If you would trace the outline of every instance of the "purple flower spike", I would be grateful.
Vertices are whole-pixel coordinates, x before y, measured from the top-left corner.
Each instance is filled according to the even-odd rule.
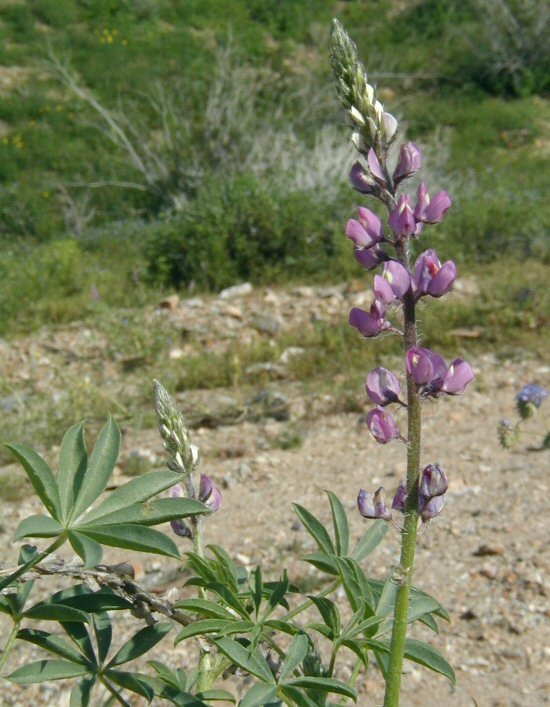
[[[357,261],[364,267],[369,270],[376,268],[381,263],[387,260],[387,255],[381,250],[379,246],[375,245],[370,248],[362,249],[355,249],[354,254]]]
[[[366,390],[369,397],[376,405],[383,407],[391,403],[398,401],[401,394],[401,386],[396,376],[390,371],[383,367],[377,367],[370,372],[367,376],[366,383]]]
[[[411,278],[406,268],[401,263],[392,260],[385,264],[382,277],[389,283],[395,297],[401,300],[411,287]]]
[[[458,357],[451,364],[445,376],[441,387],[441,391],[451,395],[457,395],[463,393],[468,384],[474,379],[474,374],[470,365]]]
[[[425,522],[439,515],[442,511],[445,504],[444,497],[442,496],[437,496],[426,502],[418,509],[421,514],[421,519]],[[420,503],[424,500],[419,499]]]
[[[375,274],[374,280],[374,284],[373,289],[376,299],[386,304],[390,304],[395,300],[395,295],[393,290],[391,286],[385,278]]]
[[[368,194],[372,193],[375,186],[375,182],[366,172],[360,162],[355,162],[351,169],[349,177],[352,187],[359,192],[364,194]]]
[[[360,515],[368,519],[377,519],[381,518],[385,520],[391,520],[391,512],[387,507],[385,500],[384,490],[381,486],[373,496],[368,492],[363,489],[360,490],[357,499],[358,508]]]
[[[422,473],[419,488],[419,496],[423,498],[426,502],[437,496],[441,496],[448,490],[448,482],[446,474],[440,467],[438,463],[431,465],[426,466]]]
[[[443,358],[440,354],[423,347],[411,347],[406,354],[406,368],[416,384],[420,386],[429,384],[435,391],[439,389],[447,373],[447,367]]]
[[[374,242],[381,241],[383,237],[382,224],[380,218],[373,212],[365,207],[358,207],[359,222],[367,232]]]
[[[406,512],[405,511],[405,507],[408,493],[407,495],[406,483],[402,480],[396,492],[392,502],[392,508],[402,513]]]
[[[418,291],[422,294],[428,294],[435,297],[441,297],[449,291],[454,283],[457,274],[456,267],[453,261],[448,261],[442,266],[434,249],[429,249],[419,256],[415,264],[415,278]]]
[[[400,437],[400,432],[394,418],[391,414],[386,412],[382,408],[378,407],[368,412],[366,420],[369,429],[376,440],[382,444],[386,444],[392,440]]]
[[[373,148],[370,148],[367,158],[370,170],[373,176],[376,180],[380,182],[385,183],[385,176],[381,168],[379,161]]]
[[[200,478],[199,493],[199,500],[207,506],[214,512],[220,509],[222,502],[222,498],[220,490],[215,486],[210,478],[206,474],[201,474]]]
[[[410,195],[405,194],[400,197],[395,208],[391,213],[389,219],[389,224],[395,233],[399,236],[408,236],[415,233],[416,223],[413,212]]]
[[[447,192],[441,191],[428,201],[429,203],[424,210],[421,221],[431,224],[439,223],[443,220],[446,213],[452,204],[451,200]]]
[[[362,335],[366,337],[372,337],[377,335],[382,331],[390,326],[389,322],[384,319],[386,308],[384,304],[375,300],[371,306],[370,313],[358,308],[352,308],[349,317],[349,324],[357,328]]]
[[[422,161],[422,155],[418,146],[412,142],[401,145],[399,161],[393,176],[394,182],[396,185],[401,181],[410,177],[420,169]]]

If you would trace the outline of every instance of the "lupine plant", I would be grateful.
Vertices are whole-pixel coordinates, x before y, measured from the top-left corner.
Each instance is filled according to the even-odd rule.
[[[383,489],[358,491],[358,514],[370,521],[358,542],[352,545],[349,520],[341,500],[329,490],[330,528],[309,510],[295,503],[297,518],[316,546],[303,560],[319,571],[319,591],[304,595],[284,570],[279,578],[265,578],[260,565],[250,570],[235,562],[224,548],[206,542],[209,517],[225,512],[221,493],[214,480],[200,472],[200,456],[176,402],[159,382],[154,382],[154,403],[169,469],[147,473],[106,492],[119,455],[120,433],[114,420],[109,418],[88,455],[83,421],[70,429],[62,441],[56,473],[33,449],[21,444],[9,444],[44,507],[44,512],[22,520],[13,539],[49,540],[44,549],[23,544],[17,565],[0,567],[0,609],[13,623],[0,657],[0,672],[15,685],[73,678],[71,707],[109,702],[127,705],[135,693],[150,702],[203,706],[221,702],[250,707],[289,705],[312,707],[347,704],[357,700],[356,682],[374,660],[385,683],[385,707],[399,705],[403,659],[411,660],[454,681],[453,669],[431,644],[407,636],[410,624],[418,622],[438,633],[438,619],[449,619],[439,601],[411,585],[418,530],[443,512],[448,476],[439,463],[421,459],[421,408],[428,399],[461,394],[474,377],[471,367],[459,357],[448,364],[440,354],[421,345],[416,324],[416,307],[449,292],[457,275],[453,261],[442,262],[431,247],[412,260],[418,242],[429,236],[429,226],[441,222],[452,203],[445,191],[432,196],[421,182],[415,199],[402,188],[422,166],[421,150],[412,142],[401,144],[394,169],[389,166],[399,131],[397,120],[384,110],[347,34],[336,20],[331,33],[331,57],[339,97],[353,128],[352,139],[361,157],[351,168],[350,183],[360,193],[380,202],[388,213],[387,224],[371,209],[361,206],[345,228],[358,262],[368,270],[375,270],[372,304],[368,310],[353,308],[348,321],[366,338],[395,335],[403,340],[403,372],[397,373],[380,366],[367,374],[365,391],[375,407],[366,415],[366,425],[378,443],[404,444],[407,471],[389,503]],[[101,563],[105,545],[124,553],[143,552],[164,556],[182,564],[182,585],[163,595],[151,594],[137,582],[130,555],[114,566]],[[401,535],[401,557],[384,581],[367,576],[363,562],[391,529]],[[190,642],[197,660],[174,666],[172,660],[143,660],[161,642]],[[3,674],[17,641],[32,643],[51,655]],[[128,612],[136,622],[135,634],[113,650],[114,612]],[[68,543],[80,560],[67,562],[58,552]],[[46,590],[49,577],[68,586],[51,594]],[[342,680],[342,663],[352,666],[348,679]],[[35,621],[44,622],[51,630],[32,627]],[[165,533],[153,528],[165,522],[169,530]]]
[[[511,449],[520,441],[525,423],[529,420],[537,416],[540,408],[543,402],[548,396],[548,391],[540,385],[532,383],[525,386],[516,394],[515,399],[518,418],[514,424],[504,417],[500,422],[497,429],[499,441],[501,445],[504,449]],[[541,443],[540,447],[529,448],[542,450],[550,448],[550,432],[546,432]]]

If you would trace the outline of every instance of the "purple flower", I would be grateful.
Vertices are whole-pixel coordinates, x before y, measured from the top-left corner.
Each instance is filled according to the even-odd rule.
[[[457,395],[463,393],[468,384],[474,379],[474,374],[470,365],[458,357],[451,363],[441,386],[441,391],[451,395]]]
[[[406,369],[418,386],[428,385],[438,391],[447,373],[447,367],[443,357],[439,354],[426,348],[420,347],[412,347],[406,353]]]
[[[355,162],[351,169],[349,177],[352,187],[359,192],[364,194],[368,194],[372,193],[375,186],[375,182],[365,170],[360,162]]]
[[[457,271],[453,261],[448,261],[442,266],[434,249],[428,249],[417,258],[414,271],[416,284],[418,291],[422,294],[428,294],[435,297],[440,297],[447,293],[451,288],[456,278]]]
[[[385,264],[382,276],[389,284],[395,297],[401,300],[411,287],[411,278],[406,268],[400,263],[398,261],[390,260]]]
[[[400,432],[393,416],[379,407],[369,411],[366,419],[369,429],[376,440],[381,444],[385,444],[394,439],[399,438]]]
[[[422,161],[422,155],[418,146],[412,142],[401,145],[399,161],[395,170],[393,177],[396,186],[401,181],[410,177],[420,169]]]
[[[414,210],[414,216],[417,221],[422,221],[425,210],[430,202],[430,198],[425,183],[421,182],[417,190],[417,203]]]
[[[369,397],[376,405],[383,407],[391,403],[398,401],[401,393],[401,386],[396,376],[390,371],[383,367],[377,367],[368,374],[366,380],[366,390]]]
[[[222,497],[219,488],[213,484],[212,480],[205,473],[200,475],[199,495],[198,497],[200,501],[210,508],[214,513],[222,506]]]
[[[371,246],[373,247],[362,249],[355,249],[354,255],[357,261],[364,267],[369,270],[376,268],[381,263],[387,260],[387,255],[382,251],[378,245]]]
[[[364,337],[372,337],[377,335],[382,331],[391,325],[385,318],[386,308],[384,304],[375,300],[371,306],[370,313],[358,308],[352,308],[349,317],[349,324],[355,327]]]
[[[364,207],[358,207],[359,220],[351,219],[348,222],[346,228],[346,234],[355,244],[359,248],[369,248],[382,239],[382,227],[380,219],[375,213]]]
[[[380,182],[385,183],[385,176],[380,165],[379,161],[373,148],[370,148],[368,154],[367,159],[371,173],[376,180]]]
[[[408,236],[414,234],[416,229],[416,223],[412,207],[411,199],[409,195],[405,194],[400,197],[395,208],[391,213],[389,219],[389,224],[395,233],[399,236]]]
[[[545,398],[548,397],[548,391],[541,386],[536,384],[527,384],[516,396],[516,400],[518,404],[532,404],[537,408],[539,408]]]
[[[442,496],[437,496],[424,503],[424,504],[419,510],[422,520],[425,522],[439,515],[442,511],[445,504],[444,497]]]
[[[422,473],[419,488],[419,497],[423,498],[425,503],[435,497],[443,495],[448,490],[448,481],[445,473],[440,467],[438,463],[433,464],[425,467]]]
[[[381,487],[375,492],[374,496],[363,489],[360,490],[357,499],[358,509],[361,516],[370,519],[377,519],[381,518],[385,520],[391,520],[391,512],[387,507],[385,500],[385,496],[383,487]]]
[[[397,119],[391,114],[387,112],[384,112],[383,117],[384,128],[387,142],[391,141],[396,133],[398,125]]]
[[[406,512],[405,511],[406,502],[408,494],[405,481],[401,481],[399,486],[396,492],[392,502],[392,508],[402,513]]]
[[[439,223],[443,220],[446,213],[452,204],[451,200],[447,192],[441,191],[428,201],[429,203],[424,210],[421,220],[425,223],[432,224]]]
[[[376,299],[386,304],[390,304],[394,301],[395,297],[393,290],[388,281],[379,275],[375,275],[373,289]]]
[[[180,537],[191,538],[192,536],[192,531],[185,523],[182,519],[176,519],[170,521],[170,525],[172,530],[176,535]]]

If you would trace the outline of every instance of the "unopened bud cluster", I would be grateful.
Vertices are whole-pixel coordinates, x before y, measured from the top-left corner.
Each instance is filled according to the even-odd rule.
[[[174,399],[159,381],[155,380],[153,384],[154,388],[154,402],[158,425],[168,456],[168,467],[173,471],[191,476],[198,463],[199,459],[198,448],[192,444],[183,416]]]

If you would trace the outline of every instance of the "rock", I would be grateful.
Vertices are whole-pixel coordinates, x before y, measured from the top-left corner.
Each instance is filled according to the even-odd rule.
[[[485,564],[480,568],[479,573],[482,576],[490,580],[494,580],[497,575],[497,569],[489,564]]]
[[[248,479],[252,474],[252,468],[248,463],[244,462],[239,465],[236,471],[236,476],[239,481],[244,481]]]
[[[268,362],[260,362],[250,366],[245,369],[245,373],[250,376],[252,376],[263,373],[267,374],[271,377],[281,379],[286,377],[287,373],[286,369],[282,366]]]
[[[204,301],[200,298],[196,297],[197,298],[192,298],[184,300],[182,303],[185,306],[189,308],[198,308],[204,305]]]
[[[274,335],[278,332],[282,325],[281,319],[265,314],[255,313],[251,323],[253,328],[262,333]]]
[[[312,287],[306,286],[302,286],[295,288],[292,292],[292,294],[298,297],[307,298],[311,298],[315,297],[315,291]]]
[[[181,348],[175,348],[170,350],[169,354],[169,358],[172,360],[178,360],[184,357],[184,352]]]
[[[505,548],[499,545],[495,545],[491,546],[486,544],[481,544],[478,548],[473,554],[474,556],[481,557],[489,556],[502,555],[505,553]]]
[[[280,362],[284,364],[288,364],[292,358],[299,356],[305,353],[305,349],[301,347],[292,346],[284,350],[280,357]]]
[[[251,284],[247,282],[243,283],[226,288],[219,293],[219,298],[224,300],[228,300],[244,296],[249,294],[252,292],[253,288]]]
[[[164,298],[159,302],[158,306],[162,309],[174,310],[178,307],[180,299],[178,294],[174,294]]]
[[[238,320],[242,320],[243,318],[243,314],[241,310],[237,307],[229,305],[225,310],[224,313],[225,315]]]

